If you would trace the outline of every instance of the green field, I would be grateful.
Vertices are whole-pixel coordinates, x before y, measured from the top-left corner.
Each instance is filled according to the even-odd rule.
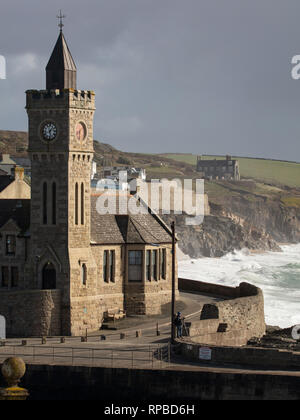
[[[300,187],[300,164],[280,161],[267,160],[243,158],[233,158],[239,160],[241,175],[244,178],[250,178],[267,182],[294,187]],[[196,165],[197,159],[197,155],[181,154],[169,154],[163,156],[180,162],[184,162],[189,164]],[[225,159],[220,157],[206,156],[201,159]]]

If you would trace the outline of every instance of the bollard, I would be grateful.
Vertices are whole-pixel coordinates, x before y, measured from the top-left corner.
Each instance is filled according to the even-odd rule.
[[[158,337],[159,335],[160,337],[161,333],[158,329],[156,333]]]
[[[60,342],[62,344],[64,344],[66,342],[65,337],[61,337]]]
[[[136,338],[140,338],[142,336],[142,332],[143,331],[139,330],[137,331],[136,332]]]
[[[27,346],[27,340],[22,340],[21,346],[22,345],[23,346]]]
[[[126,338],[126,337],[125,333],[121,333],[120,336],[121,341],[122,340]]]
[[[105,335],[101,335],[100,339],[101,341],[105,341],[106,340],[106,336]]]
[[[13,357],[8,359],[3,363],[1,371],[4,378],[7,384],[7,388],[0,388],[0,400],[25,400],[28,398],[29,394],[27,390],[19,387],[19,383],[21,379],[25,374],[26,370],[26,366],[23,360],[19,358]]]
[[[42,337],[41,344],[43,345],[47,344],[47,340],[46,337]]]

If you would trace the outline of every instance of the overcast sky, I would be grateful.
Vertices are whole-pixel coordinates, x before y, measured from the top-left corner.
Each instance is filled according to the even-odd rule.
[[[138,152],[189,152],[197,154],[231,154],[235,155],[280,158],[300,161],[300,81],[291,79],[292,56],[300,53],[300,0],[60,0],[45,1],[35,0],[0,0],[0,54],[7,59],[7,80],[0,80],[0,129],[27,130],[27,117],[25,111],[25,89],[45,89],[45,68],[59,33],[56,16],[61,7],[66,15],[64,33],[78,69],[78,88],[96,91],[97,109],[95,119],[95,138],[125,151]]]

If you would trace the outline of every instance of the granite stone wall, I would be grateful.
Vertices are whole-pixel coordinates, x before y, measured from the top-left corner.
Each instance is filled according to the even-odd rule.
[[[186,322],[188,334],[193,342],[210,345],[231,346],[241,346],[246,345],[249,340],[254,337],[260,338],[265,335],[266,329],[264,310],[264,300],[263,293],[259,288],[247,283],[242,283],[238,288],[233,288],[209,284],[181,279],[179,283],[186,291],[190,287],[194,292],[203,293],[209,293],[224,299],[211,304],[205,304],[202,310],[199,321]]]
[[[56,335],[61,335],[61,292],[58,290],[47,291],[35,290],[13,291],[10,290],[6,291],[1,291],[0,298],[0,314],[6,318],[7,328],[7,337],[36,337]]]

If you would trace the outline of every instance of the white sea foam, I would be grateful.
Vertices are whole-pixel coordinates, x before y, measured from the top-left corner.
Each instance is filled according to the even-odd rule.
[[[231,286],[236,286],[245,281],[254,284],[264,290],[266,321],[268,325],[276,325],[283,328],[298,324],[300,324],[300,244],[297,245],[286,245],[282,246],[282,252],[269,252],[261,254],[253,254],[246,250],[238,251],[228,254],[221,258],[205,258],[194,260],[179,261],[179,277]]]

